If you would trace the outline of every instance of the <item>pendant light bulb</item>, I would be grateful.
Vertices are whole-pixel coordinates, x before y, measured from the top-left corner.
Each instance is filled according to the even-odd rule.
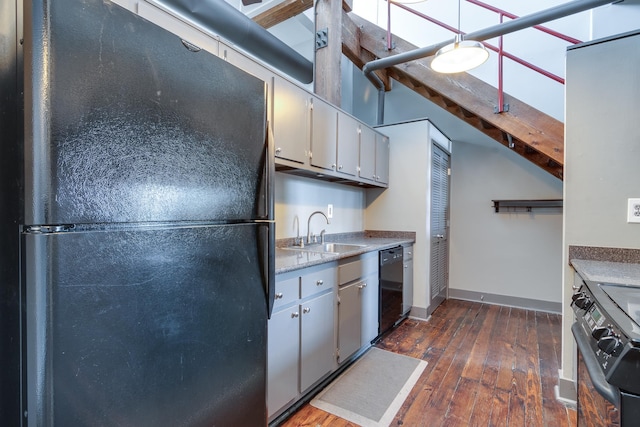
[[[489,57],[489,53],[484,46],[480,42],[471,40],[462,40],[458,33],[454,42],[444,47],[437,51],[434,58],[431,63],[431,68],[436,72],[449,74],[462,72],[470,70],[486,62]]]
[[[470,70],[484,63],[489,58],[489,53],[486,49],[483,44],[477,41],[463,39],[460,29],[460,21],[461,9],[460,0],[458,0],[458,31],[453,43],[445,46],[436,52],[435,56],[431,63],[431,68],[436,72],[449,74],[462,72]]]

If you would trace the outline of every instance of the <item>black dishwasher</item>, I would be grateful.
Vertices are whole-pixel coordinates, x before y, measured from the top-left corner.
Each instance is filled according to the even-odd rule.
[[[389,249],[379,251],[379,335],[383,334],[391,329],[407,317],[408,313],[405,313],[403,309],[403,248],[400,246]]]

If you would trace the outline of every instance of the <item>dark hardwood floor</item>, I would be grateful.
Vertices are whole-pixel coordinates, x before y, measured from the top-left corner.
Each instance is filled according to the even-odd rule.
[[[377,347],[428,361],[428,365],[390,426],[546,426],[555,427],[576,425],[576,411],[555,400],[554,387],[557,383],[561,343],[561,315],[457,300],[446,300],[433,314],[429,321],[423,322],[409,319],[378,343]],[[298,426],[354,426],[354,424],[306,404],[282,425],[287,427]]]

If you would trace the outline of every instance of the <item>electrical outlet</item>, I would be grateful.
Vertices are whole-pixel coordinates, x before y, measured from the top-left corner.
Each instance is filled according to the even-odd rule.
[[[640,198],[628,198],[627,219],[627,223],[640,223]]]
[[[327,216],[330,220],[333,216],[333,206],[332,204],[328,204],[327,212]]]

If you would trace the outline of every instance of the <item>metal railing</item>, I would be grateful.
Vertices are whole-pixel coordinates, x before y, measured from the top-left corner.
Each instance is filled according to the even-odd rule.
[[[564,85],[565,79],[504,50],[503,41],[503,36],[499,36],[498,43],[498,47],[484,41],[481,42],[486,48],[495,52],[498,54],[498,104],[494,111],[497,113],[508,111],[508,106],[504,104],[503,75],[503,60],[505,57],[544,76]],[[431,17],[421,12],[411,8],[403,4],[396,3],[392,0],[387,0],[388,9],[387,12],[387,49],[392,50],[393,46],[392,42],[391,25],[391,4],[423,19],[455,33],[466,34],[459,29]],[[520,18],[518,16],[498,8],[482,2],[478,0],[463,0],[467,2],[498,14],[501,25],[505,18],[514,19]],[[535,25],[530,28],[532,28],[572,44],[577,44],[582,42],[582,41],[566,35],[541,25]]]

